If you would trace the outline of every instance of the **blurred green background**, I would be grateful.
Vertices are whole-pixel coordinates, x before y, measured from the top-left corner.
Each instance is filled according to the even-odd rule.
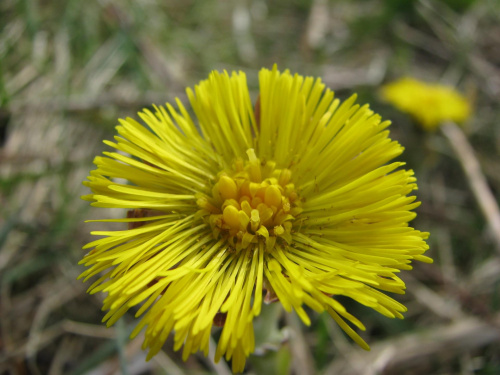
[[[254,100],[257,96],[257,71],[273,65],[304,75],[320,76],[341,99],[357,91],[360,103],[369,102],[374,110],[393,122],[390,134],[407,148],[401,159],[416,172],[419,183],[418,197],[423,203],[413,224],[420,230],[431,232],[429,255],[435,259],[434,265],[415,264],[415,270],[401,275],[408,285],[407,295],[396,297],[410,309],[404,321],[391,320],[346,299],[341,302],[368,327],[364,336],[373,349],[366,354],[342,333],[328,316],[312,313],[312,327],[303,326],[294,314],[284,314],[278,304],[267,306],[255,324],[258,347],[247,363],[248,374],[500,374],[500,249],[495,245],[460,166],[446,138],[440,133],[424,133],[412,120],[381,101],[377,90],[385,83],[405,75],[458,87],[474,105],[474,114],[463,128],[474,148],[494,195],[500,193],[500,1],[494,0],[237,0],[171,1],[149,0],[0,0],[0,374],[229,374],[229,365],[196,354],[184,364],[168,340],[163,352],[146,364],[141,336],[131,341],[126,337],[136,323],[131,313],[109,330],[100,322],[102,295],[86,295],[86,285],[75,279],[84,269],[77,264],[96,224],[83,224],[84,219],[124,216],[122,211],[91,209],[78,196],[88,193],[81,183],[92,168],[92,159],[106,148],[100,140],[112,138],[118,117],[131,116],[151,103],[162,104],[177,97],[186,102],[184,88],[204,79],[212,69],[245,70]]]

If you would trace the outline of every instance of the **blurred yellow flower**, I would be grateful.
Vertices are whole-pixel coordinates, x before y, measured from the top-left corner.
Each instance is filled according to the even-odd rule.
[[[445,121],[449,120],[458,123],[465,121],[469,117],[471,110],[470,104],[465,97],[450,87],[437,84],[429,84],[412,78],[406,77],[386,85],[382,89],[382,96],[398,109],[411,115],[427,130],[434,130]]]
[[[101,238],[85,246],[90,251],[81,262],[89,267],[80,277],[100,276],[89,288],[90,293],[105,292],[104,308],[108,327],[136,305],[136,317],[143,316],[132,337],[146,327],[143,348],[149,349],[148,360],[159,351],[170,333],[174,331],[174,350],[182,348],[184,359],[201,349],[207,356],[212,326],[223,326],[215,356],[232,360],[233,372],[243,371],[247,357],[254,349],[253,318],[260,314],[262,302],[279,301],[287,311],[295,310],[305,324],[311,324],[305,305],[318,312],[326,311],[363,348],[369,347],[346,321],[364,331],[364,325],[348,312],[334,296],[346,296],[391,318],[402,318],[406,308],[383,292],[404,293],[405,283],[396,275],[402,270],[410,270],[412,260],[431,262],[426,255],[428,233],[418,231],[407,225],[416,215],[413,211],[419,204],[410,193],[418,187],[412,171],[401,169],[403,162],[389,162],[403,152],[401,145],[389,138],[388,121],[383,121],[366,106],[357,106],[355,95],[342,104],[320,80],[278,71],[276,67],[259,71],[260,96],[253,108],[244,73],[210,73],[209,78],[187,92],[196,120],[177,99],[177,110],[171,104],[138,113],[147,127],[130,118],[120,121],[114,142],[104,142],[120,152],[106,152],[95,160],[96,166],[85,183],[93,192],[85,198],[94,206],[130,209],[127,219],[100,220],[129,224],[126,230],[92,232]]]

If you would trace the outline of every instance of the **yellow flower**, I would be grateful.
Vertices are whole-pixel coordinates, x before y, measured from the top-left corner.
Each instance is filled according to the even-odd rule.
[[[430,131],[435,129],[445,121],[451,121],[459,123],[463,122],[469,117],[471,110],[469,103],[463,96],[452,88],[438,84],[430,84],[407,77],[391,83],[382,88],[382,96],[389,102],[401,111],[409,114],[414,117],[423,128]]]
[[[126,230],[92,232],[103,237],[85,246],[90,251],[81,262],[90,267],[80,276],[86,279],[99,275],[88,292],[106,292],[103,309],[108,311],[104,319],[110,326],[131,308],[137,305],[136,317],[143,316],[132,337],[146,327],[144,347],[149,349],[148,360],[160,350],[170,332],[174,332],[174,350],[183,349],[183,359],[200,350],[207,354],[212,325],[223,325],[216,352],[216,361],[223,356],[232,360],[233,372],[243,371],[247,357],[254,349],[253,319],[260,314],[262,303],[278,300],[288,312],[294,310],[306,325],[311,323],[305,305],[318,312],[326,311],[363,349],[369,347],[345,320],[364,331],[364,326],[337,301],[335,296],[347,296],[391,318],[402,318],[405,307],[382,292],[404,293],[405,284],[396,274],[401,270],[408,270],[412,260],[431,262],[424,254],[428,235],[407,225],[416,215],[413,211],[419,204],[410,193],[417,188],[412,171],[401,169],[402,162],[388,162],[402,153],[403,148],[389,137],[388,124],[366,106],[355,105],[355,95],[342,104],[319,79],[279,72],[275,66],[272,70],[262,69],[259,75],[260,95],[253,109],[244,73],[213,73],[187,94],[197,119],[192,118],[178,99],[176,110],[171,104],[138,114],[147,127],[130,118],[120,121],[114,142],[104,142],[120,152],[106,152],[95,160],[96,168],[85,183],[93,192],[85,197],[93,206],[131,209],[126,219],[101,220],[128,223]]]

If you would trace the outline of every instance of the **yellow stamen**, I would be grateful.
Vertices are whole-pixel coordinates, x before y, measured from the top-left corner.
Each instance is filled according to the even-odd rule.
[[[223,199],[236,199],[237,197],[237,187],[235,181],[231,178],[227,176],[222,176],[219,181],[218,186],[220,194]]]
[[[278,207],[281,203],[281,198],[282,198],[280,190],[275,186],[273,185],[267,188],[265,192],[265,203],[270,206],[274,206]]]
[[[224,209],[223,216],[224,222],[229,226],[236,229],[239,228],[240,224],[240,218],[238,209],[231,205],[229,205]]]
[[[262,164],[253,149],[247,150],[248,160],[245,164],[240,158],[234,161],[233,170],[222,171],[212,189],[212,197],[204,196],[198,198],[198,204],[201,209],[200,213],[212,227],[212,232],[216,238],[222,236],[226,238],[233,248],[237,251],[253,246],[262,240],[265,244],[265,248],[269,250],[273,248],[277,238],[281,238],[285,242],[290,242],[292,230],[292,222],[301,211],[301,202],[293,184],[291,171],[287,169],[276,169],[276,163],[272,160]]]

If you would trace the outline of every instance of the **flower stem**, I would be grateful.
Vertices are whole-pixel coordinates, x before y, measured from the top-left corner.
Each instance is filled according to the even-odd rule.
[[[500,211],[497,202],[488,185],[485,177],[481,170],[480,164],[476,157],[473,149],[461,129],[454,122],[446,122],[441,127],[442,133],[447,137],[459,160],[465,173],[471,188],[480,207],[482,212],[486,219],[490,227],[492,235],[496,243],[497,251],[500,251]]]

